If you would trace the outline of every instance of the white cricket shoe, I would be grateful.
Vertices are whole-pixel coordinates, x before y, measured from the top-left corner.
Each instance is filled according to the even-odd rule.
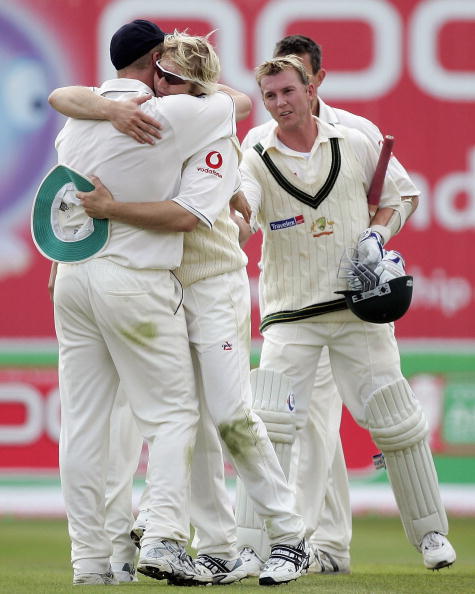
[[[137,571],[143,574],[158,580],[177,577],[186,580],[194,578],[194,564],[182,545],[172,540],[163,539],[141,547],[141,551],[137,567]]]
[[[426,534],[423,539],[421,545],[421,550],[425,567],[432,570],[437,570],[452,565],[456,559],[456,554],[454,549],[448,539],[443,535],[434,531]]]
[[[118,562],[112,562],[111,565],[112,570],[116,579],[119,583],[123,583],[136,582],[138,581],[133,563],[125,562],[126,563]]]
[[[200,583],[225,584],[233,583],[241,580],[249,575],[240,557],[232,560],[226,560],[204,554],[196,556],[194,563],[197,574],[195,580]]]
[[[259,557],[252,547],[246,546],[241,549],[240,553],[240,557],[246,572],[246,577],[259,577],[260,574],[264,565],[264,561]]]
[[[349,557],[338,556],[334,554],[331,554],[315,546],[314,549],[314,560],[308,568],[308,573],[341,574],[350,574],[350,561]]]
[[[110,567],[106,573],[74,573],[73,581],[73,585],[118,585],[118,582],[112,571]]]
[[[289,582],[297,579],[306,573],[310,564],[313,560],[313,553],[311,549],[303,538],[297,545],[293,546],[285,544],[279,544],[271,546],[271,554],[264,566],[259,578],[259,585],[270,586]]]

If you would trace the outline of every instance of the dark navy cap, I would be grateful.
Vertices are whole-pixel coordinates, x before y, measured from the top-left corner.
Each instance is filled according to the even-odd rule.
[[[110,55],[112,63],[117,71],[125,68],[144,55],[155,46],[163,42],[166,34],[154,23],[146,20],[137,19],[120,27],[112,37],[110,45]]]

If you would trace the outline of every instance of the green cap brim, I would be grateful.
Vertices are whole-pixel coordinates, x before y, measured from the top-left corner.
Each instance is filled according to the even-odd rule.
[[[58,192],[67,184],[73,184],[78,191],[90,191],[94,189],[94,185],[85,177],[78,172],[64,165],[57,165],[48,173],[42,182],[36,194],[32,210],[31,223],[31,231],[34,242],[39,251],[48,259],[60,262],[80,262],[88,259],[95,255],[107,244],[109,237],[109,219],[93,219],[93,230],[88,236],[78,240],[63,241],[55,234],[52,224],[52,206]]]

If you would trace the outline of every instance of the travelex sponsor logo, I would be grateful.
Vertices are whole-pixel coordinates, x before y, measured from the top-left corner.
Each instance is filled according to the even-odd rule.
[[[271,231],[279,230],[295,226],[304,223],[304,215],[297,215],[297,216],[286,219],[279,221],[269,222]]]
[[[295,396],[293,392],[290,392],[287,398],[287,404],[289,411],[293,412],[295,408]]]

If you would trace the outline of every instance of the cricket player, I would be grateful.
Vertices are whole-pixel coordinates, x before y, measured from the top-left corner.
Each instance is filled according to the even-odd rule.
[[[347,473],[339,431],[341,416],[341,400],[332,374],[327,348],[324,347],[319,361],[309,409],[309,420],[300,435],[300,457],[298,465],[299,471],[296,478],[298,509],[303,513],[307,530],[314,530],[310,541],[316,553],[313,569],[327,573],[347,573],[350,569],[351,513]],[[315,94],[311,107],[313,115],[328,123],[339,124],[362,131],[377,151],[382,140],[382,134],[371,121],[344,110],[330,107],[318,95],[318,89],[325,79],[326,72],[322,65],[322,54],[320,46],[311,39],[301,35],[290,35],[280,40],[275,47],[273,57],[295,54],[300,58],[315,89]],[[420,193],[399,161],[393,156],[389,161],[388,174],[394,182],[401,196],[401,205],[406,221],[416,208]],[[242,555],[258,569],[263,554],[255,549],[260,541],[260,535],[254,540],[250,539],[250,530],[241,530],[238,521],[238,546],[243,550]],[[243,151],[262,140],[275,125],[272,119],[264,124],[251,129],[242,142]],[[321,480],[328,472],[328,481]]]
[[[266,523],[272,546],[272,553],[260,574],[260,584],[284,583],[296,579],[306,572],[310,559],[309,550],[303,538],[304,526],[301,517],[296,514],[293,494],[288,485],[262,421],[250,408],[251,392],[249,377],[250,317],[249,286],[245,269],[246,260],[238,242],[238,229],[230,219],[228,203],[234,189],[219,184],[218,189],[226,201],[226,208],[221,210],[213,231],[197,227],[200,216],[187,230],[193,229],[191,244],[187,246],[182,265],[174,272],[184,287],[184,305],[196,376],[205,407],[227,450],[229,456],[245,484],[256,508]],[[163,202],[145,205],[115,201],[96,177],[92,177],[97,189],[90,194],[78,193],[88,214],[97,218],[104,218],[153,230],[163,231],[178,224],[169,219]],[[215,143],[211,143],[208,154],[195,153],[184,168],[178,201],[187,203],[186,196],[198,194],[211,200],[210,180],[229,178],[223,165],[224,160]],[[178,51],[175,35],[166,37],[155,77],[157,94],[189,93],[192,88],[187,70],[189,58]],[[196,559],[194,580],[203,583],[226,583],[243,577],[247,574],[238,568],[243,564],[236,552],[231,560],[202,553]],[[161,580],[164,570],[153,563],[151,556],[144,558],[143,549],[149,530],[148,521],[141,544],[141,554],[138,570]],[[183,573],[176,572],[172,577],[187,578]],[[170,76],[181,79],[181,85]],[[237,173],[237,158],[233,164]],[[150,490],[153,478],[149,476]]]
[[[108,464],[109,420],[119,382],[123,386],[136,422],[149,447],[151,488],[150,526],[142,544],[140,563],[154,565],[164,572],[186,574],[190,567],[183,545],[189,538],[188,501],[189,470],[188,455],[194,444],[198,412],[185,318],[181,303],[181,288],[171,271],[181,263],[183,244],[182,228],[158,235],[137,227],[112,221],[109,243],[92,259],[78,264],[59,264],[55,281],[54,304],[55,323],[59,346],[59,377],[62,417],[60,443],[60,471],[71,540],[74,584],[111,584],[116,582],[110,568],[111,542],[104,529],[104,491]],[[69,119],[56,140],[59,161],[86,174],[97,174],[112,188],[118,200],[148,202],[159,186],[163,198],[175,197],[180,183],[182,163],[212,140],[230,137],[235,133],[234,102],[227,94],[217,93],[209,97],[197,98],[185,95],[147,101],[143,109],[163,123],[161,144],[142,146],[116,131],[107,121]],[[111,43],[111,57],[118,71],[118,79],[104,82],[98,93],[116,101],[151,93],[158,47],[164,38],[160,29],[147,21],[136,21],[115,34]],[[189,200],[173,203],[173,208],[189,210],[207,225],[216,215],[212,206]],[[219,72],[219,63],[212,54],[205,70],[201,56],[195,59],[195,71]]]
[[[455,551],[446,537],[448,526],[445,511],[441,502],[436,473],[427,441],[427,423],[421,408],[400,370],[399,355],[392,324],[372,324],[361,320],[346,308],[346,301],[336,298],[335,291],[346,289],[346,282],[337,276],[341,257],[347,247],[357,247],[362,261],[376,265],[383,257],[383,245],[400,229],[404,219],[404,209],[399,192],[391,178],[386,178],[379,209],[370,224],[366,195],[377,163],[377,153],[364,135],[355,129],[330,125],[311,114],[315,93],[301,60],[294,55],[269,60],[256,69],[256,76],[265,106],[274,120],[272,127],[259,143],[245,152],[242,165],[243,189],[263,235],[261,295],[263,344],[260,368],[276,370],[292,378],[295,392],[298,431],[304,427],[317,364],[323,347],[327,346],[339,393],[355,420],[370,431],[374,441],[384,454],[391,483],[408,539],[422,554],[425,567],[435,570],[455,562]],[[326,233],[315,233],[316,220],[325,227]]]

